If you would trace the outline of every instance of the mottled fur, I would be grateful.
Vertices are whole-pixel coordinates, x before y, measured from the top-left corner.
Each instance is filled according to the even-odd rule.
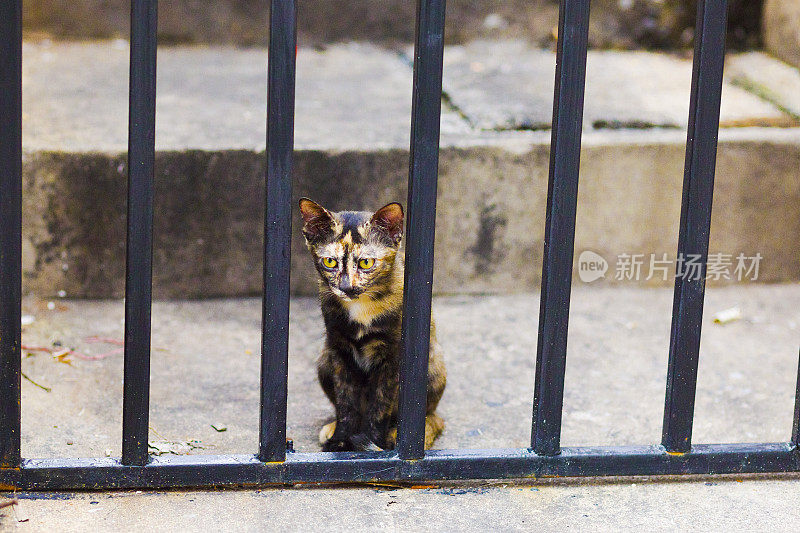
[[[325,346],[318,362],[318,375],[321,386],[336,410],[336,421],[323,427],[320,433],[320,441],[324,451],[393,449],[396,441],[403,290],[403,257],[399,250],[402,238],[403,214],[401,204],[391,203],[376,212],[331,212],[310,200],[301,199],[300,207],[304,222],[303,233],[319,276],[319,293],[326,330]],[[441,349],[436,339],[435,325],[431,322],[425,447],[430,447],[443,429],[444,423],[435,411],[445,387],[446,375]]]

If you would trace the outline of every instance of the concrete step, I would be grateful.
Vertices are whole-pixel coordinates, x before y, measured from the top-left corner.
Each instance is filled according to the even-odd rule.
[[[159,51],[156,184],[155,294],[164,298],[256,294],[260,291],[265,130],[266,53],[260,49],[198,48],[164,48]],[[539,279],[546,199],[554,55],[514,41],[474,43],[446,49],[437,235],[435,291],[442,292],[512,292],[535,289]],[[123,288],[127,126],[127,42],[25,44],[23,144],[25,152],[25,289],[43,295],[66,294],[77,297],[121,296]],[[584,143],[576,251],[593,250],[613,264],[619,254],[675,254],[692,61],[679,56],[638,52],[590,52],[588,64]],[[298,51],[295,196],[309,196],[334,209],[371,208],[406,197],[412,73],[408,51],[388,51],[364,43]],[[726,254],[762,254],[760,281],[799,280],[800,169],[800,72],[760,53],[730,56],[724,95],[711,249]],[[295,230],[292,289],[297,295],[314,292],[313,274],[298,234]]]

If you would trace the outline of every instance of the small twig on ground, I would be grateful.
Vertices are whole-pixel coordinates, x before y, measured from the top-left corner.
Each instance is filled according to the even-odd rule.
[[[119,348],[93,356],[86,355],[81,353],[74,350],[70,350],[70,354],[80,359],[87,360],[100,360],[105,358],[109,356],[123,353],[124,349],[123,348]]]
[[[38,346],[23,345],[22,350],[30,352],[44,352],[61,356],[71,355],[79,359],[93,361],[104,359],[109,356],[123,353],[124,349],[119,348],[96,355],[87,355],[73,349],[53,348]],[[88,343],[105,343],[120,346],[124,346],[124,342],[120,340],[111,338],[92,336],[83,340]],[[60,358],[59,362],[64,362]]]
[[[23,372],[21,375],[25,379],[37,387],[47,392],[51,392],[53,390],[50,388],[45,386],[38,383],[33,380]]]
[[[18,504],[18,499],[14,498],[15,499],[10,499],[6,501],[0,502],[0,509],[7,507],[13,506]]]
[[[148,427],[150,431],[151,431],[157,436],[163,440],[164,440],[166,441],[170,439],[167,439],[152,427],[154,426],[150,425]]]
[[[118,339],[107,337],[95,336],[91,336],[84,339],[86,343],[104,343],[111,344],[119,346],[124,346],[124,341]]]

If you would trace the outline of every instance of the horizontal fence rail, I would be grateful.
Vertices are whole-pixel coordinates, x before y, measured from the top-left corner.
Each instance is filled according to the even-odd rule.
[[[428,450],[424,459],[416,461],[402,460],[392,452],[350,453],[340,452],[288,453],[284,462],[262,462],[253,455],[155,457],[144,467],[126,466],[111,458],[77,459],[25,460],[23,470],[2,471],[0,482],[25,490],[124,488],[171,488],[213,486],[246,486],[319,482],[361,482],[422,481],[561,477],[709,474],[738,474],[800,471],[800,455],[788,442],[775,444],[697,445],[689,455],[670,455],[660,446],[600,447],[563,448],[558,456],[541,456],[528,449],[464,450]]]
[[[128,220],[122,458],[21,459],[20,448],[22,114],[21,103],[21,0],[0,2],[0,195],[0,488],[30,490],[148,488],[269,485],[314,482],[366,482],[520,478],[560,476],[608,476],[800,472],[800,363],[791,440],[783,443],[692,445],[691,438],[705,278],[676,278],[662,445],[561,448],[560,441],[579,174],[590,0],[561,0],[540,316],[530,448],[483,450],[424,450],[424,440],[438,168],[445,0],[418,0],[414,60],[405,279],[397,450],[379,452],[296,453],[287,447],[286,432],[292,162],[295,94],[296,0],[271,0],[267,100],[268,108],[260,424],[258,451],[250,455],[149,457],[147,443],[148,433],[156,60],[156,0],[133,0],[131,11],[131,53]],[[724,53],[726,0],[699,0],[678,254],[699,254],[704,264],[708,249]]]

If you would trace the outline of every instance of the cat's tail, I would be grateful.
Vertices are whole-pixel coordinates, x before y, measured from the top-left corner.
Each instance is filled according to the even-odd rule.
[[[425,449],[431,448],[434,442],[443,431],[445,425],[443,419],[435,413],[431,413],[426,416],[425,425],[425,440],[424,445]]]

